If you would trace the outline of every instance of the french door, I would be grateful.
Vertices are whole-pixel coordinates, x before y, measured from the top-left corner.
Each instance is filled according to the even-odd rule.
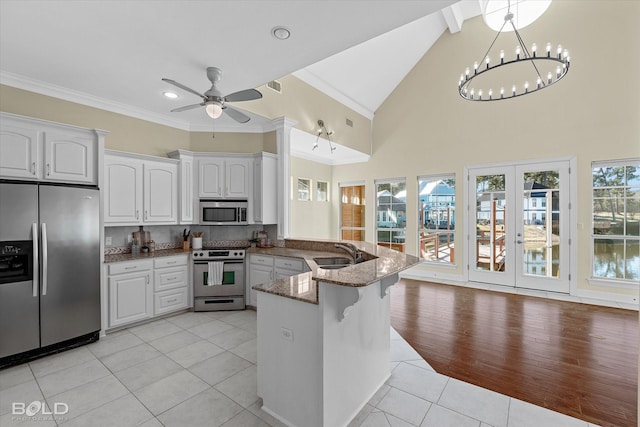
[[[469,169],[468,191],[469,199],[469,243],[468,248],[469,270],[469,280],[479,282],[565,293],[570,291],[569,269],[570,251],[569,202],[570,198],[569,161],[549,162]]]

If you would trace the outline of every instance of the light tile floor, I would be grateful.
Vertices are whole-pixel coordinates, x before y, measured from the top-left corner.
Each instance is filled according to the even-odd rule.
[[[0,426],[28,425],[39,426],[162,426],[279,426],[283,425],[260,409],[262,403],[256,394],[256,315],[254,311],[235,312],[184,313],[107,335],[96,343],[0,371]],[[370,400],[352,422],[351,426],[489,427],[590,426],[588,423],[438,374],[392,329],[391,334],[391,377]],[[54,417],[42,415],[42,410],[38,411],[35,419],[21,418],[12,414],[13,402],[43,402],[48,413],[57,406],[62,413],[66,408],[59,403],[68,405],[68,413]]]

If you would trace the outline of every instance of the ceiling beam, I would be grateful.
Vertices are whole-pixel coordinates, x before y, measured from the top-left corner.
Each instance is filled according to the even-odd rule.
[[[461,10],[459,2],[440,10],[448,26],[450,33],[456,33],[461,31],[462,25],[464,21],[464,17]]]

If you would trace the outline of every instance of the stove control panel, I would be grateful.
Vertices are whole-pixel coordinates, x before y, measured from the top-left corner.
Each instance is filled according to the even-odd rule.
[[[193,255],[194,259],[205,259],[209,260],[222,259],[245,259],[245,249],[205,249],[203,250],[194,250]]]

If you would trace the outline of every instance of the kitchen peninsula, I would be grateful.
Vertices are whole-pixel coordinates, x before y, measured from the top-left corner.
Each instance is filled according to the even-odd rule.
[[[300,426],[343,426],[348,424],[389,377],[390,311],[388,288],[398,280],[399,272],[417,263],[419,258],[364,242],[350,242],[361,254],[360,262],[337,269],[324,262],[338,258],[351,258],[352,254],[335,247],[338,242],[322,241],[286,240],[284,248],[262,249],[249,249],[251,253],[304,259],[311,271],[254,286],[258,293],[258,394],[263,400],[263,409],[286,424]]]

